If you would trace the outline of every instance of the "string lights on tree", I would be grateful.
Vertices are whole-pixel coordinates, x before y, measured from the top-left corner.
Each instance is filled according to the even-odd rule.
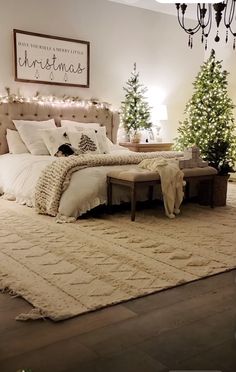
[[[136,134],[138,130],[143,129],[148,129],[152,126],[150,115],[150,108],[148,103],[146,100],[145,95],[147,88],[142,85],[139,80],[139,73],[136,68],[136,64],[135,62],[133,71],[124,88],[125,92],[125,98],[121,106],[121,119],[123,126],[127,133],[132,134],[130,133]]]
[[[227,173],[232,170],[236,160],[236,137],[234,133],[235,127],[233,110],[235,106],[228,95],[227,88],[227,77],[228,73],[222,69],[222,62],[216,60],[214,50],[212,50],[210,57],[202,66],[193,84],[194,88],[193,96],[187,104],[185,111],[186,117],[178,129],[178,136],[175,149],[182,150],[196,144],[200,149],[203,159],[208,161],[210,165],[216,168],[222,174]]]

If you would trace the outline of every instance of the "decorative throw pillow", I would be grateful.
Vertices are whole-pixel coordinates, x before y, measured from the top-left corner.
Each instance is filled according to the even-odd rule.
[[[46,145],[45,145],[40,132],[43,129],[55,129],[57,128],[53,119],[50,120],[46,121],[35,121],[17,120],[13,120],[13,122],[18,131],[21,138],[30,152],[34,155],[48,155],[49,153],[47,149]]]
[[[100,127],[100,124],[98,123],[91,123],[79,122],[67,120],[61,120],[61,126],[69,130],[69,131],[78,130],[85,130],[96,129]]]
[[[21,138],[18,132],[19,131],[8,129],[7,128],[7,133],[6,137],[8,145],[9,151],[9,153],[14,154],[18,154],[29,153],[29,152],[27,148]]]
[[[63,145],[64,144],[70,144],[70,141],[67,133],[65,128],[57,128],[53,129],[40,130],[41,136],[51,156],[53,156],[57,153],[59,146]]]
[[[106,136],[106,127],[103,126],[96,129],[94,129],[95,133],[97,137],[98,144],[100,149],[100,153],[105,154],[110,152],[109,144],[108,139]]]
[[[75,122],[67,120],[62,120],[61,122],[61,126],[65,128],[69,131],[73,131],[74,130],[78,131],[85,130],[94,130],[96,134],[100,153],[105,154],[110,152],[109,150],[109,146],[106,135],[106,127],[102,126],[101,127],[99,123],[85,123]]]
[[[88,131],[83,130],[85,131],[69,132],[68,133],[71,145],[76,149],[78,149],[81,154],[91,153],[94,154],[99,154],[100,152],[99,146],[98,143],[95,132],[94,130],[86,130]]]

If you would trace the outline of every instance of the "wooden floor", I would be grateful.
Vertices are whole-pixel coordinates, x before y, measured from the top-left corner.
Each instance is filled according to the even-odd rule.
[[[13,298],[6,294],[0,294],[0,372],[14,372],[21,370],[36,372],[108,372],[166,372],[171,370],[186,371],[190,370],[209,371],[236,372],[236,270],[165,291],[123,304],[111,307],[56,324],[47,320],[43,321],[18,322],[13,319],[17,314],[28,311],[30,307],[23,299]]]

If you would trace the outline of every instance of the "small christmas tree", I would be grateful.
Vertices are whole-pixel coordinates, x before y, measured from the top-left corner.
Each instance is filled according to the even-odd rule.
[[[93,152],[97,150],[97,147],[93,140],[91,138],[84,134],[82,134],[79,144],[79,146],[78,146],[82,153],[91,152]]]
[[[126,84],[127,86],[123,88],[126,92],[124,101],[122,101],[121,110],[121,119],[123,126],[127,133],[131,133],[132,132],[136,133],[140,129],[146,129],[150,128],[152,124],[150,117],[150,108],[146,99],[144,95],[147,90],[139,81],[139,74],[136,69],[136,62],[134,65],[134,69],[129,79]]]
[[[200,148],[202,158],[208,161],[210,165],[216,168],[221,174],[225,174],[232,170],[236,159],[236,138],[234,132],[235,128],[233,110],[234,106],[232,101],[229,97],[227,91],[227,72],[222,70],[222,62],[216,61],[214,49],[211,54],[208,60],[204,63],[193,84],[194,88],[194,93],[187,105],[185,111],[186,117],[178,129],[179,134],[176,144],[176,149],[182,150],[195,144]]]

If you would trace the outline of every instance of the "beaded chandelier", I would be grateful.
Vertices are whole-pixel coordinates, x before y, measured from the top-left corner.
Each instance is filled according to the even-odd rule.
[[[205,45],[205,49],[207,49],[207,43],[208,37],[211,31],[214,16],[215,20],[217,29],[215,37],[215,42],[220,42],[219,30],[219,26],[224,23],[226,30],[225,42],[228,43],[229,34],[233,34],[233,48],[235,51],[236,25],[236,19],[235,10],[236,0],[225,0],[224,2],[220,2],[212,4],[206,3],[201,3],[196,4],[196,18],[197,24],[192,28],[188,28],[186,25],[186,20],[185,18],[188,5],[184,3],[176,3],[177,13],[179,23],[182,28],[189,36],[188,46],[191,48],[193,47],[193,35],[200,31],[201,35],[201,40]]]

